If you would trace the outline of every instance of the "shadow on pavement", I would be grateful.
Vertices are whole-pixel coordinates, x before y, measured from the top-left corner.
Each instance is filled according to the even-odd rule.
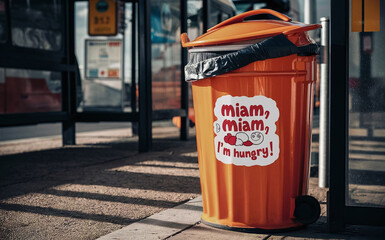
[[[68,232],[69,226],[64,226],[63,221],[75,222],[78,229],[71,229],[73,236],[82,236],[81,238],[92,238],[118,229],[122,226],[142,219],[163,209],[173,207],[200,194],[200,186],[197,157],[189,153],[196,152],[196,141],[182,142],[176,137],[170,137],[159,139],[154,139],[153,151],[146,153],[137,153],[137,143],[133,141],[121,141],[90,145],[83,145],[16,154],[0,156],[0,223],[0,236],[6,232],[19,238],[43,232],[52,231],[58,236],[71,239],[71,235],[59,235]],[[99,228],[96,232],[88,234],[90,221]],[[95,222],[110,223],[101,225]]]

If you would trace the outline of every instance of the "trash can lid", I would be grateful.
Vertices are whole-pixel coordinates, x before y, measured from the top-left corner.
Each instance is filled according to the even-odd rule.
[[[184,32],[181,37],[182,47],[190,47],[214,45],[238,42],[253,39],[270,37],[282,34],[287,35],[321,28],[321,24],[306,24],[293,21],[287,16],[281,13],[268,9],[259,9],[246,12],[231,18],[211,28],[203,35],[190,42],[190,41]],[[282,20],[245,20],[245,18],[260,14],[270,14]]]

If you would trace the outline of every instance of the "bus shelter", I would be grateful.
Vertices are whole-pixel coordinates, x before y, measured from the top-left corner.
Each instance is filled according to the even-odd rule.
[[[176,117],[181,117],[180,134],[182,140],[188,139],[189,88],[184,79],[184,67],[187,56],[180,44],[180,34],[188,31],[192,35],[198,36],[206,29],[236,13],[229,1],[167,0],[161,1],[149,0],[139,1],[135,0],[47,1],[34,1],[22,0],[18,1],[0,0],[0,127],[61,122],[63,145],[72,145],[76,143],[75,128],[77,122],[133,122],[133,131],[139,135],[139,151],[147,151],[151,149],[152,135],[152,121],[164,120]],[[107,28],[107,32],[97,33],[101,28]]]

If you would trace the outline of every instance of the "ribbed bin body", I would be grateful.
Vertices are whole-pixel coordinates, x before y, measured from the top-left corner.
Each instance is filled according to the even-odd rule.
[[[297,227],[302,225],[293,220],[296,197],[306,194],[307,188],[311,139],[313,99],[313,89],[316,71],[315,56],[300,56],[294,54],[289,56],[252,63],[235,71],[214,77],[204,79],[192,83],[196,125],[196,133],[203,204],[203,220],[209,223],[238,228],[281,229]]]

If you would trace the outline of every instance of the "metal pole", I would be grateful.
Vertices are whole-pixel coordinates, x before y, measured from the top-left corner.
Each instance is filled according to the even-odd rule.
[[[209,0],[203,0],[203,32],[205,32],[210,28],[212,27],[210,21],[211,3],[211,1]]]
[[[76,135],[74,115],[76,114],[76,96],[77,98],[76,90],[75,73],[67,71],[62,73],[62,110],[68,114],[68,119],[62,122],[62,144],[63,146],[76,144]],[[75,46],[74,27],[74,9],[75,1],[64,1],[65,13],[66,13],[65,30],[65,42],[64,40],[65,46],[66,64],[70,65],[74,65],[75,61]]]
[[[327,209],[328,227],[330,232],[337,232],[343,230],[344,226],[347,221],[346,216],[348,208],[345,203],[346,199],[346,162],[348,151],[347,147],[348,125],[347,107],[348,105],[348,93],[347,88],[349,72],[348,73],[349,61],[349,25],[349,11],[350,1],[346,0],[342,1],[330,1],[330,10],[331,14],[330,29],[330,53],[329,57],[330,81],[330,133],[329,144],[330,150],[330,180],[329,178],[330,185],[328,193]]]
[[[329,115],[330,104],[329,65],[329,18],[324,17],[320,19],[322,27],[321,34],[321,42],[322,50],[321,57],[322,59],[320,67],[320,120],[319,143],[319,187],[326,188],[324,187],[329,187],[329,167],[330,145],[330,113]]]
[[[316,21],[316,1],[314,0],[305,0],[304,3],[304,22],[307,24],[314,24]]]
[[[122,34],[122,68],[121,85],[122,89],[121,90],[121,111],[124,112],[125,103],[124,105],[124,103],[126,90],[125,87],[125,55],[126,57],[125,50],[125,42],[126,40],[125,35],[125,31],[123,31]]]
[[[138,2],[138,34],[139,42],[138,40],[139,61],[138,65],[139,69],[139,152],[146,152],[152,150],[152,91],[151,52],[151,15],[150,0],[142,0]]]
[[[137,112],[137,98],[136,94],[137,86],[136,88],[137,83],[136,79],[137,61],[137,13],[137,4],[136,2],[132,2],[132,11],[131,32],[131,111],[133,112]]]
[[[304,3],[304,22],[307,24],[312,24],[316,23],[317,19],[316,18],[316,0],[305,0]],[[312,37],[310,38],[316,39],[316,31],[311,31],[308,34]]]
[[[134,2],[136,1],[132,2],[132,10],[131,31],[131,92],[131,111],[134,113],[138,112],[137,111],[137,72],[136,74],[137,68],[137,28],[137,8],[138,3]],[[132,131],[133,135],[138,135],[138,122],[133,120],[132,125]]]
[[[189,98],[188,87],[189,87],[185,80],[184,67],[187,63],[187,52],[186,48],[181,48],[181,108],[185,110],[186,114],[186,116],[185,117],[181,117],[181,122],[180,139],[183,140],[188,140],[189,126],[189,116],[188,118],[189,110]],[[180,9],[181,11],[181,33],[186,32],[187,32],[187,0],[182,0],[180,1],[181,5]]]

